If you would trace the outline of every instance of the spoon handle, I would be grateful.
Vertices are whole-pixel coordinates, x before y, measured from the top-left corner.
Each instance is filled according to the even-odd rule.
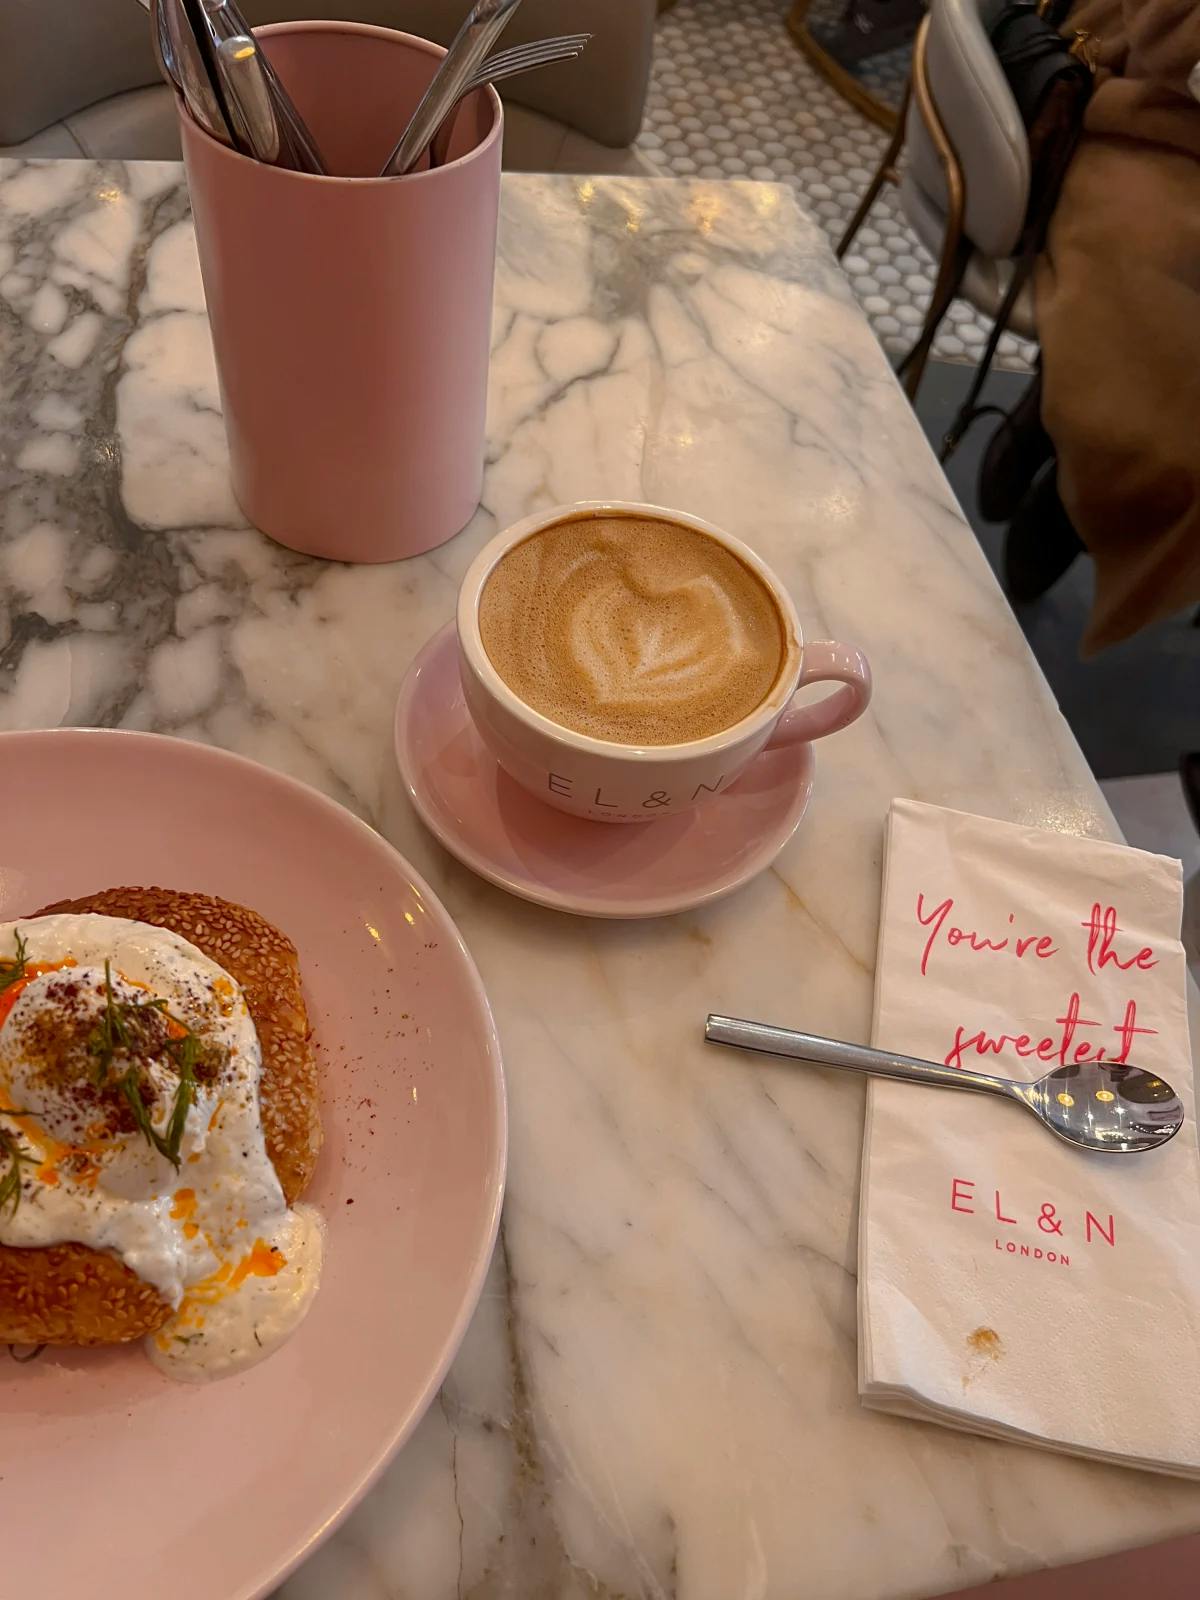
[[[861,1045],[808,1034],[786,1028],[712,1014],[705,1025],[705,1040],[850,1071],[927,1085],[995,1094],[1009,1099],[1015,1093],[1012,1081],[964,1069],[959,1069]]]

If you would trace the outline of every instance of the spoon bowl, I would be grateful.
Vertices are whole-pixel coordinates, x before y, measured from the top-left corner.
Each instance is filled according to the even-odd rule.
[[[1012,1083],[1012,1093],[1063,1140],[1086,1149],[1126,1153],[1156,1148],[1177,1134],[1184,1121],[1183,1105],[1174,1090],[1158,1075],[1131,1065],[1110,1065],[1103,1061],[1058,1067],[1033,1084]]]
[[[784,1028],[710,1014],[705,1027],[705,1039],[810,1063],[931,1086],[991,1094],[1018,1101],[1054,1134],[1076,1147],[1102,1153],[1139,1153],[1161,1148],[1181,1129],[1185,1116],[1182,1102],[1169,1084],[1156,1074],[1132,1065],[1093,1061],[1058,1066],[1034,1082],[1028,1083],[948,1066]]]

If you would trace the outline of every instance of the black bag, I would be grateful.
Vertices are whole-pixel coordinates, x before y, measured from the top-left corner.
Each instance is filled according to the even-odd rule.
[[[975,418],[1000,410],[995,406],[978,407],[976,403],[1016,300],[1030,276],[1041,249],[1070,159],[1078,141],[1094,75],[1085,35],[1078,34],[1072,43],[1057,30],[1070,1],[1038,5],[1037,0],[1007,0],[990,30],[990,38],[1027,131],[1030,153],[1030,196],[1009,286],[995,317],[991,334],[970,388],[943,442],[939,459],[945,462]]]

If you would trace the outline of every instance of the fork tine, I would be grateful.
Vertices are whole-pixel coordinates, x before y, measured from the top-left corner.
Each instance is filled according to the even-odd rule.
[[[512,47],[494,54],[482,63],[476,70],[480,74],[490,70],[508,66],[515,61],[543,58],[565,50],[576,51],[583,48],[590,35],[577,35],[539,41]]]
[[[524,44],[509,47],[494,53],[483,62],[477,70],[484,70],[490,66],[528,57],[564,48],[582,47],[590,38],[591,34],[581,33],[528,42]]]
[[[536,51],[520,56],[514,56],[501,61],[485,63],[478,70],[478,76],[485,78],[538,64],[574,57],[581,53],[583,45],[562,45],[555,48]]]
[[[574,59],[581,53],[577,50],[570,50],[508,63],[472,79],[470,86],[475,89],[491,84],[497,84],[515,76],[522,75],[542,67]]]
[[[501,50],[493,53],[488,59],[494,59],[498,56],[509,56],[530,51],[557,47],[564,44],[577,43],[588,40],[592,37],[590,32],[582,31],[580,32],[526,41],[508,46]]]
[[[581,53],[591,35],[579,37],[564,36],[561,40],[542,41],[536,45],[515,47],[498,53],[481,64],[469,81],[471,89],[523,72],[576,57]]]

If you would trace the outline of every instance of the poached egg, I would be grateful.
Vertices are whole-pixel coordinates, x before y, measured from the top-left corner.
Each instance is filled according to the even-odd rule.
[[[163,1370],[186,1381],[221,1375],[253,1365],[280,1345],[303,1319],[317,1290],[322,1256],[322,1220],[310,1207],[288,1208],[265,1145],[259,1103],[261,1048],[243,993],[231,976],[183,937],[154,925],[94,914],[53,914],[0,925],[0,1244],[24,1247],[76,1242],[114,1254],[162,1295],[174,1311],[166,1325],[146,1339],[147,1354]]]

